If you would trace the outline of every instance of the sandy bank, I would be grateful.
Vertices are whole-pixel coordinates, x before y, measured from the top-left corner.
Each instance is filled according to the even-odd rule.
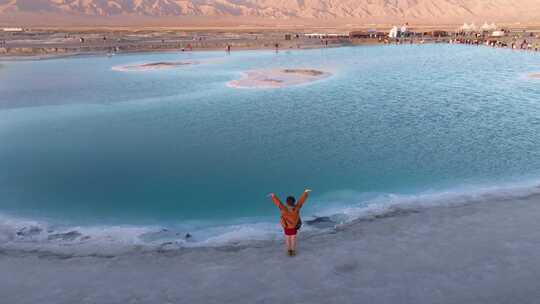
[[[285,69],[280,72],[282,72],[286,74],[292,74],[301,75],[312,76],[314,77],[324,75],[325,73],[321,71],[310,69]]]
[[[172,69],[184,66],[196,64],[195,62],[183,61],[175,61],[171,62],[155,62],[139,64],[116,66],[112,67],[112,70],[117,71],[127,72],[132,71],[146,71],[163,70]]]
[[[531,77],[529,78],[540,79],[540,73],[532,73],[527,76]]]
[[[330,76],[331,74],[326,72],[312,69],[284,69],[280,70],[257,70],[245,72],[242,78],[228,82],[228,86],[235,88],[279,88],[310,83]]]
[[[149,253],[135,253],[114,257],[75,257],[5,251],[0,251],[0,293],[6,303],[278,303],[430,303],[535,303],[540,296],[538,281],[540,277],[540,232],[538,225],[540,214],[540,196],[531,196],[509,201],[492,201],[454,207],[442,207],[395,213],[376,219],[360,221],[340,229],[334,233],[308,237],[300,235],[299,255],[294,258],[285,257],[281,242],[262,242],[240,248],[188,249]]]

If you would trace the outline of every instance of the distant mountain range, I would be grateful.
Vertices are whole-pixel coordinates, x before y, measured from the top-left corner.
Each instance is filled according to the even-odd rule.
[[[540,0],[0,0],[0,15],[5,15],[23,13],[50,13],[73,16],[99,16],[103,17],[129,15],[137,15],[154,17],[173,16],[239,17],[281,19],[304,18],[314,19],[318,18],[331,19],[345,18],[350,19],[386,20],[437,21],[441,20],[461,22],[470,20],[507,21],[532,20],[536,17],[540,22]]]

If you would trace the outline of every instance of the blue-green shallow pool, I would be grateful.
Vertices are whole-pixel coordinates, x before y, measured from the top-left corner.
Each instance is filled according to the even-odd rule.
[[[448,45],[354,47],[273,53],[269,51],[175,53],[76,58],[36,61],[4,62],[0,70],[0,213],[74,224],[166,225],[192,221],[219,223],[276,219],[276,209],[265,196],[270,191],[282,195],[299,194],[307,185],[314,190],[311,201],[306,205],[305,214],[321,213],[326,209],[361,205],[373,198],[392,193],[406,195],[535,179],[540,177],[540,81],[528,78],[527,73],[540,71],[540,54],[476,47]],[[228,81],[241,77],[243,70],[285,68],[317,68],[332,73],[332,77],[306,85],[276,89],[237,89],[226,86]],[[189,60],[199,64],[169,70],[138,72],[113,72],[113,66],[145,62]]]

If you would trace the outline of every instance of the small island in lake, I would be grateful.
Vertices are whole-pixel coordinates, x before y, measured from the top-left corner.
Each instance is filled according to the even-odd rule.
[[[312,69],[283,69],[281,70],[258,70],[245,72],[244,76],[237,80],[229,81],[228,86],[236,88],[278,88],[309,83],[325,78],[332,74],[326,72]]]
[[[195,64],[195,62],[183,61],[175,61],[171,62],[153,62],[149,63],[137,64],[118,66],[113,67],[112,70],[125,72],[130,71],[149,71],[158,70],[171,69],[189,65]]]

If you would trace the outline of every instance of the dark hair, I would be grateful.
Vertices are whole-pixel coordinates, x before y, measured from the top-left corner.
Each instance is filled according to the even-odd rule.
[[[286,199],[286,203],[290,206],[294,207],[295,205],[295,201],[296,201],[294,197],[292,196],[288,196]]]

